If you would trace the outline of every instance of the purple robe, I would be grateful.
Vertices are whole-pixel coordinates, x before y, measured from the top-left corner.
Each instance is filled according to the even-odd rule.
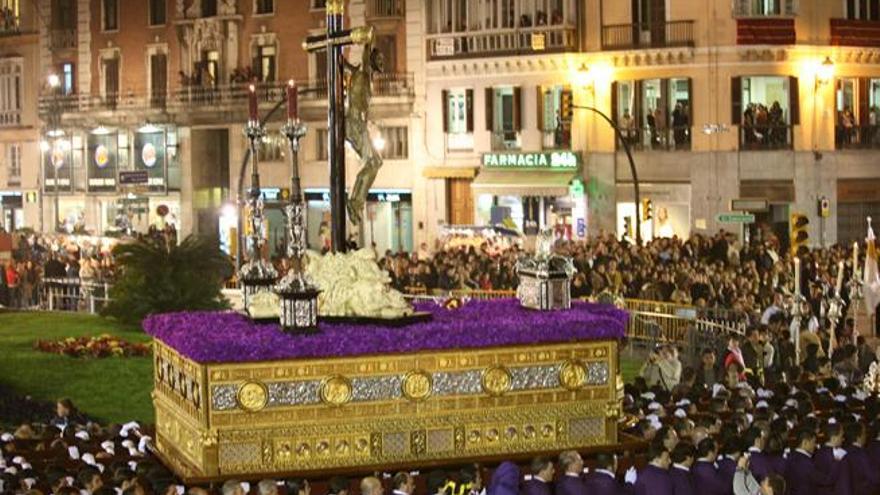
[[[858,494],[873,495],[880,492],[880,473],[877,469],[877,465],[873,464],[867,450],[861,447],[852,446],[847,449],[847,455],[844,460],[849,466],[849,472],[852,484],[853,494]]]
[[[786,458],[781,455],[767,455],[767,460],[770,467],[770,472],[777,475],[784,477],[786,472],[787,466],[787,462]]]
[[[555,484],[555,495],[586,495],[586,489],[584,481],[580,476],[573,476],[566,473],[559,478]]]
[[[826,474],[828,481],[817,486],[821,492],[836,495],[850,495],[852,492],[848,466],[845,458],[839,461],[834,458],[832,447],[823,446],[818,450],[814,456],[814,464],[818,470]]]
[[[533,478],[524,483],[520,491],[521,495],[551,495],[552,493],[551,486],[546,482]]]
[[[673,491],[674,495],[696,495],[693,480],[690,471],[678,468],[674,466],[669,469],[669,471],[673,486]]]
[[[694,486],[699,487],[699,491],[701,495],[726,495],[728,488],[724,483],[722,476],[712,463],[704,461],[696,461],[691,470],[693,478]],[[732,491],[732,480],[730,487]]]
[[[673,495],[673,485],[668,470],[657,467],[649,464],[643,469],[638,474],[634,489],[636,495]]]
[[[872,464],[875,468],[880,466],[880,440],[875,439],[868,442],[866,449]]]
[[[590,495],[625,495],[631,493],[631,485],[624,487],[612,476],[606,473],[591,471],[585,478],[585,491]]]
[[[510,461],[501,463],[493,473],[487,489],[487,495],[518,495],[519,491],[520,477],[520,472],[518,467]]]
[[[769,456],[761,452],[749,452],[749,469],[756,480],[760,482],[770,474],[774,473],[771,465]]]
[[[736,470],[737,461],[734,460],[726,456],[720,457],[717,461],[718,465],[718,471],[722,484],[726,487],[724,493],[728,495],[733,495],[733,480]]]
[[[790,453],[787,462],[786,476],[787,495],[822,495],[829,493],[819,488],[820,486],[829,486],[834,483],[821,471],[817,469],[812,458],[796,450]]]

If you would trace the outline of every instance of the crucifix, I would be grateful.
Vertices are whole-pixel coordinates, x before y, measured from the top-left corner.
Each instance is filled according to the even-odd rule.
[[[327,65],[328,128],[327,139],[330,174],[331,230],[332,248],[333,252],[344,252],[347,246],[346,225],[346,210],[353,224],[360,224],[360,215],[369,189],[382,162],[367,133],[367,113],[371,92],[370,86],[373,70],[381,71],[383,66],[380,53],[372,48],[373,31],[371,27],[344,29],[344,0],[327,0],[326,5],[326,34],[307,37],[302,46],[309,53],[326,49]],[[351,199],[346,202],[345,153],[345,143],[347,139],[363,163]],[[363,63],[359,67],[348,64],[343,55],[344,47],[357,44],[364,45]],[[347,68],[352,73],[348,109],[346,109],[346,92],[344,86],[344,73]]]

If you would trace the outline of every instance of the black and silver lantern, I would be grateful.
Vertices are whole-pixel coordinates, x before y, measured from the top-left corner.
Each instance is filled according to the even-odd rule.
[[[575,271],[573,264],[570,258],[552,253],[553,239],[552,231],[545,231],[540,234],[537,243],[535,256],[521,259],[517,264],[516,270],[519,280],[517,291],[517,297],[523,307],[539,310],[571,309],[570,287],[572,278]]]

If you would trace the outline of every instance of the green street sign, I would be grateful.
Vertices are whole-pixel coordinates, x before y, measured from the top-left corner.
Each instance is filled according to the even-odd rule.
[[[716,216],[716,221],[720,223],[731,223],[750,224],[755,222],[755,215],[748,213],[721,213]]]
[[[572,151],[555,151],[551,152],[507,152],[487,153],[483,155],[482,162],[483,166],[489,168],[522,169],[570,169],[574,170],[579,168],[581,160],[580,154]]]

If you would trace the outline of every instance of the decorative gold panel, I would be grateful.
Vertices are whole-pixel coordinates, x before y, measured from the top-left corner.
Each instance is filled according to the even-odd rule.
[[[215,479],[252,474],[312,473],[334,469],[380,467],[388,469],[467,457],[475,458],[576,448],[616,443],[615,421],[621,407],[615,341],[573,343],[350,358],[202,365],[185,359],[162,342],[157,342],[154,400],[157,422],[157,445],[161,455],[183,479]]]

